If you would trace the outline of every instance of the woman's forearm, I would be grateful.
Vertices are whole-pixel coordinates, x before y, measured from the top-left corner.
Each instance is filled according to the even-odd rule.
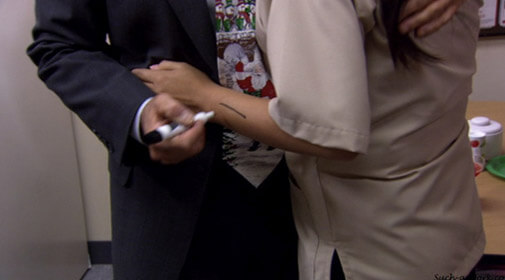
[[[261,98],[245,94],[219,85],[210,80],[206,75],[190,65],[178,62],[165,61],[149,69],[134,69],[133,73],[138,77],[154,92],[158,94],[169,94],[187,106],[204,111],[215,111],[215,116],[212,121],[220,124],[243,135],[268,145],[292,152],[330,158],[339,158],[346,159],[356,155],[350,152],[316,145],[304,140],[296,138],[285,132],[273,121],[268,111],[269,99]]]
[[[210,87],[206,87],[205,100],[199,101],[197,105],[202,109],[208,111],[213,111],[216,113],[214,121],[243,135],[261,142],[265,144],[285,150],[298,153],[330,158],[349,158],[355,154],[338,149],[322,147],[294,137],[280,129],[278,125],[271,119],[268,109],[269,99],[256,97],[238,92],[218,85]]]

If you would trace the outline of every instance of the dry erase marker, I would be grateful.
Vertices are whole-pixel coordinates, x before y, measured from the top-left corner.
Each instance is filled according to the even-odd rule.
[[[161,126],[150,132],[142,136],[142,141],[149,145],[157,143],[162,141],[176,136],[189,129],[190,127],[174,122]],[[201,112],[197,113],[194,117],[194,121],[202,121],[206,122],[215,115],[212,110],[211,112]]]

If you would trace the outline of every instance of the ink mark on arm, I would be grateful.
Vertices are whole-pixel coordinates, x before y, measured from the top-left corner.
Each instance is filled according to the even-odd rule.
[[[246,115],[245,115],[229,105],[222,103],[220,103],[218,104],[234,112],[244,119],[247,119]]]

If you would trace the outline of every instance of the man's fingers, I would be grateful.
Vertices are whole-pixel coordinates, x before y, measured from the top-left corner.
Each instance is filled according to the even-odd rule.
[[[181,124],[188,126],[194,124],[194,119],[193,121],[194,116],[193,112],[187,107],[182,104],[173,98],[166,94],[161,94],[154,97],[152,101],[156,101],[156,105],[158,106],[157,110],[160,115],[164,118],[171,121],[177,122]]]
[[[203,150],[205,142],[205,131],[203,122],[200,121],[195,123],[195,125],[185,132],[170,139],[165,140],[159,143],[149,146],[150,156],[152,160],[165,164],[176,164],[199,153]]]
[[[205,129],[204,122],[200,121],[196,121],[192,127],[183,133],[173,138],[172,140],[175,145],[181,146],[185,148],[190,154],[194,154],[198,153],[203,149],[205,141]]]
[[[161,125],[172,122],[177,122],[184,125],[189,126],[193,124],[193,113],[190,109],[166,94],[160,94],[152,98],[144,108],[141,114],[141,124],[143,132],[147,133]]]

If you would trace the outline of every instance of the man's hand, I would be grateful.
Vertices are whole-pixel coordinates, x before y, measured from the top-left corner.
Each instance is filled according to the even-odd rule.
[[[436,31],[449,21],[463,2],[465,0],[407,0],[407,1],[400,14],[400,22],[399,29],[401,33],[405,34],[414,31],[416,36],[421,37],[426,36]]]
[[[194,115],[189,109],[168,95],[164,94],[159,94],[154,97],[145,107],[141,115],[141,125],[142,133],[145,134],[153,130],[162,125],[172,122],[177,122],[190,128],[183,133],[172,138],[149,146],[150,157],[153,161],[157,161],[163,164],[176,164],[197,154],[202,151],[205,144],[205,131],[203,122],[193,122]]]

